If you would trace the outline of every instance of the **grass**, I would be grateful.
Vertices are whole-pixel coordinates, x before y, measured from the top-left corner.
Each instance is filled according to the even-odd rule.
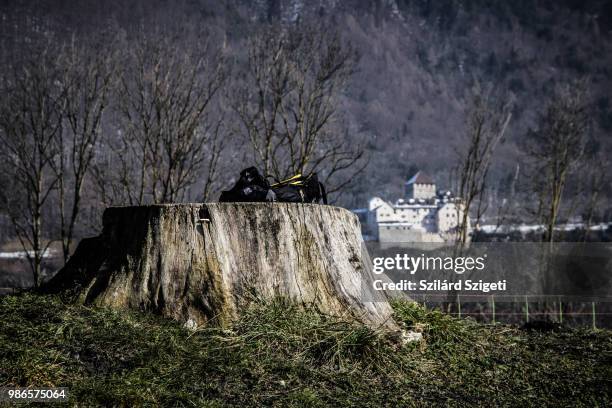
[[[25,295],[0,297],[0,386],[61,386],[70,388],[72,406],[191,406],[210,407],[233,406],[332,407],[423,406],[610,406],[612,385],[612,337],[610,332],[569,329],[548,333],[528,332],[504,325],[482,325],[468,319],[458,319],[408,303],[394,303],[396,319],[404,325],[424,332],[424,342],[400,348],[381,333],[297,307],[280,300],[248,307],[239,321],[227,329],[207,328],[193,332],[172,321],[151,315],[64,303],[58,296]]]

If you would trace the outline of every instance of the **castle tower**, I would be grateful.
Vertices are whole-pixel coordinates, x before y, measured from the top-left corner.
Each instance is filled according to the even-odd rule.
[[[432,179],[428,175],[421,171],[419,171],[405,183],[405,193],[406,199],[431,199],[436,197],[436,186]]]

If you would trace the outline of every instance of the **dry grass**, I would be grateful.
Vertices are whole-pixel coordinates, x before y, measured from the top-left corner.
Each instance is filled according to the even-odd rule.
[[[67,304],[58,297],[23,295],[0,297],[0,386],[65,386],[70,388],[73,403],[82,406],[107,405],[132,406],[273,406],[292,407],[345,406],[429,406],[434,405],[469,406],[605,406],[610,404],[612,340],[609,331],[566,330],[548,333],[525,332],[509,326],[484,326],[469,320],[455,318],[405,303],[395,303],[396,318],[403,324],[423,331],[425,342],[400,349],[382,334],[360,325],[344,322],[280,301],[251,305],[240,320],[227,329],[207,328],[191,332],[174,322],[154,316]]]

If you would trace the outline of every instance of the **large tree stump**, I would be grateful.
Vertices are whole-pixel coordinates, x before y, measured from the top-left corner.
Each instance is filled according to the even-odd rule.
[[[392,310],[384,294],[370,290],[373,277],[361,236],[359,222],[356,216],[345,209],[311,204],[259,203],[216,203],[212,204],[157,205],[132,207],[113,207],[106,210],[103,217],[103,232],[101,236],[83,240],[69,262],[48,284],[49,292],[78,287],[82,302],[121,308],[131,308],[155,312],[193,326],[208,323],[224,324],[238,316],[243,305],[251,300],[281,297],[312,306],[327,314],[341,315],[375,327],[397,328],[391,318]]]

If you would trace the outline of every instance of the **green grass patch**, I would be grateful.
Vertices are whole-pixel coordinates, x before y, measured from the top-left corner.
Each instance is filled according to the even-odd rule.
[[[394,303],[396,319],[403,325],[423,332],[425,341],[400,348],[383,333],[297,307],[281,300],[249,306],[239,321],[226,329],[208,328],[190,331],[175,322],[151,315],[64,303],[59,297],[28,295],[0,297],[0,386],[69,387],[73,405],[240,407],[263,406],[301,407],[346,406],[350,407],[403,406],[610,406],[612,374],[612,338],[609,331],[567,330],[545,333],[527,332],[505,325],[482,325],[468,319],[459,319],[404,302]]]

